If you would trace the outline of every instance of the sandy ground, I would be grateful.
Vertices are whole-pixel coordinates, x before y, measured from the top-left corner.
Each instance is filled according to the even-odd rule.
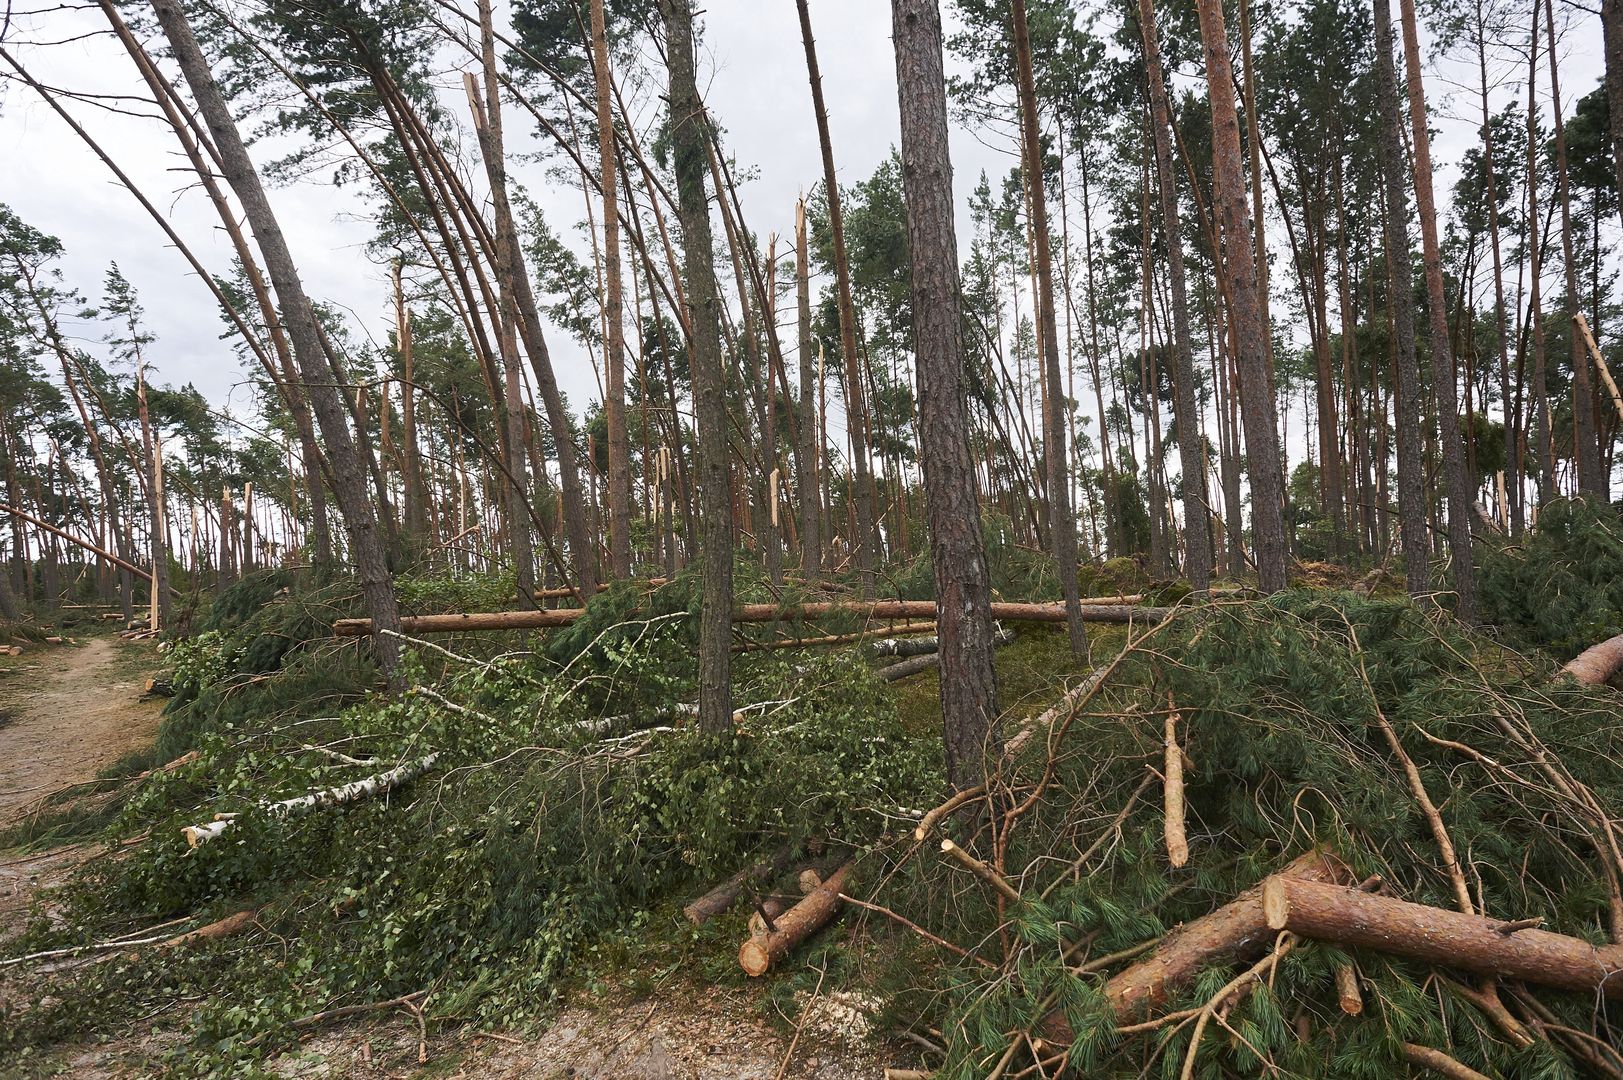
[[[0,674],[0,829],[13,823],[40,797],[67,786],[91,779],[125,754],[150,743],[158,727],[162,699],[142,699],[147,668],[156,666],[151,645],[98,636],[72,646],[29,645],[23,656],[9,660]]]

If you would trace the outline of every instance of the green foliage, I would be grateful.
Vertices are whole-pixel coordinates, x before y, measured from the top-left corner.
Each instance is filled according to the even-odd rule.
[[[1623,632],[1623,523],[1614,507],[1592,500],[1577,498],[1551,501],[1540,510],[1537,526],[1519,543],[1502,545],[1485,553],[1479,575],[1479,595],[1484,618],[1500,626],[1521,644],[1548,648],[1564,659],[1602,640]]]

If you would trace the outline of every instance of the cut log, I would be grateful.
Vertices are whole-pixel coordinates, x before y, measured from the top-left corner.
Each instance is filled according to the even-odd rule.
[[[824,602],[785,607],[771,604],[744,604],[734,610],[733,622],[754,623],[807,620],[839,616],[853,616],[877,620],[935,618],[936,602],[893,600],[870,603],[854,602]],[[582,616],[582,609],[544,609],[538,610],[409,616],[401,618],[401,633],[412,634],[538,629],[568,626]],[[994,620],[1012,622],[1065,623],[1065,605],[1053,603],[992,603],[990,615]],[[1120,604],[1083,605],[1083,620],[1110,623],[1155,622],[1165,618],[1173,609]],[[336,636],[362,637],[373,632],[370,619],[338,619],[332,626]]]
[[[173,683],[166,679],[148,678],[145,683],[144,693],[151,696],[173,697],[175,691]]]
[[[44,637],[44,640],[47,644],[60,645],[64,643],[64,638],[56,635],[52,635]]]
[[[739,961],[741,967],[750,977],[759,977],[813,933],[828,923],[841,907],[841,893],[852,864],[848,862],[832,874],[821,886],[784,914],[777,922],[778,930],[746,941],[740,948]]]
[[[728,910],[751,883],[766,877],[776,876],[789,862],[791,850],[786,847],[778,850],[771,858],[760,861],[739,871],[684,907],[684,914],[693,925],[699,925],[711,918]]]
[[[1103,987],[1120,1023],[1135,1022],[1166,1003],[1171,994],[1191,982],[1198,973],[1214,964],[1240,961],[1257,956],[1273,936],[1263,912],[1263,885],[1247,890],[1225,906],[1170,933],[1153,954],[1114,976]],[[1268,881],[1352,882],[1351,870],[1331,852],[1315,850],[1298,857]]]
[[[1534,984],[1623,998],[1623,945],[1595,945],[1578,938],[1529,927],[1506,933],[1505,928],[1517,924],[1377,895],[1327,882],[1277,876],[1264,883],[1262,902],[1268,928],[1349,947],[1366,948],[1482,975],[1522,980]]]
[[[1592,686],[1605,685],[1623,666],[1623,635],[1618,635],[1588,648],[1563,667],[1562,671],[1581,685]]]
[[[312,809],[338,806],[387,792],[431,769],[442,755],[436,752],[415,761],[404,763],[391,770],[337,787],[266,805],[262,808],[271,816],[284,817]],[[238,815],[218,815],[214,821],[182,828],[182,834],[192,848],[213,840],[228,829]]]

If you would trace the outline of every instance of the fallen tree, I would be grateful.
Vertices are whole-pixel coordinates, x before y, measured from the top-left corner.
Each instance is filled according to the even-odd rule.
[[[733,622],[762,623],[809,620],[832,617],[859,617],[872,620],[935,618],[936,602],[893,600],[873,602],[819,602],[783,607],[771,604],[744,604],[734,610]],[[584,615],[581,608],[407,616],[401,618],[401,633],[416,634],[542,629],[569,626]],[[994,603],[990,605],[993,620],[1011,622],[1064,623],[1067,617],[1063,603]],[[1121,604],[1083,605],[1082,618],[1087,621],[1107,623],[1154,622],[1164,618],[1172,609]],[[372,634],[372,621],[363,617],[335,620],[333,634],[342,637],[360,637]]]
[[[433,768],[442,755],[436,752],[414,761],[404,763],[390,770],[340,786],[277,802],[263,805],[261,809],[270,816],[285,817],[310,810],[334,807],[385,793]],[[238,815],[224,813],[211,822],[184,827],[181,831],[189,846],[194,848],[217,838],[229,828]]]
[[[1260,897],[1267,928],[1340,945],[1375,950],[1490,977],[1514,979],[1545,986],[1623,998],[1623,945],[1595,945],[1579,938],[1538,929],[1533,920],[1511,922],[1462,913],[1344,887],[1336,882],[1277,876],[1264,883]]]

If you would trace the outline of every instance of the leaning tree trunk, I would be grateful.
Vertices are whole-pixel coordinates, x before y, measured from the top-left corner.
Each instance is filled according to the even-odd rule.
[[[961,314],[940,16],[937,0],[892,0],[893,32],[901,122],[901,149],[912,276],[915,345],[919,386],[919,433],[936,593],[936,619],[941,661],[940,691],[948,784],[957,791],[981,782],[993,722],[998,712],[989,582],[968,432]],[[1068,597],[1068,616],[1078,607],[1074,594]]]
[[[666,34],[672,150],[688,287],[686,293],[693,344],[692,375],[696,414],[703,527],[703,591],[700,634],[699,728],[713,734],[728,732],[732,727],[730,690],[733,554],[733,528],[726,407],[722,394],[726,378],[720,347],[719,300],[713,262],[713,244],[705,180],[710,125],[697,89],[692,0],[660,0]]]
[[[1171,114],[1160,55],[1154,0],[1139,0],[1140,29],[1143,37],[1151,108],[1163,235],[1167,249],[1171,294],[1175,385],[1174,417],[1178,432],[1184,508],[1185,573],[1195,591],[1204,592],[1210,585],[1212,553],[1209,514],[1205,491],[1205,462],[1200,433],[1200,416],[1188,322],[1188,305],[1179,210],[1169,130]]]
[[[180,0],[150,0],[220,154],[222,172],[236,194],[261,249],[307,393],[327,447],[335,496],[346,520],[363,600],[377,631],[397,631],[400,620],[377,521],[368,496],[366,470],[349,427],[343,404],[330,380],[315,315],[284,238],[231,112],[189,25]],[[389,684],[398,686],[400,650],[396,637],[375,632],[372,645]]]
[[[1429,134],[1414,0],[1400,0],[1414,157],[1414,179],[1430,319],[1432,381],[1437,402],[1448,513],[1448,532],[1458,620],[1468,623],[1475,622],[1476,606],[1471,525],[1475,504],[1461,433],[1457,396],[1457,377],[1452,353],[1444,279],[1435,208]],[[1588,385],[1586,378],[1581,382],[1586,396]]]
[[[1256,262],[1252,259],[1253,223],[1243,176],[1238,119],[1228,43],[1221,0],[1198,0],[1197,6],[1204,45],[1213,127],[1213,208],[1221,228],[1229,289],[1252,502],[1254,548],[1261,589],[1270,593],[1287,585],[1287,544],[1283,510],[1284,488],[1274,385],[1267,358],[1268,329],[1263,320]]]
[[[1399,522],[1408,591],[1415,596],[1429,591],[1430,583],[1421,422],[1424,411],[1414,329],[1414,304],[1407,229],[1407,199],[1403,181],[1404,160],[1401,133],[1402,125],[1393,52],[1393,37],[1388,0],[1374,0],[1377,90],[1381,115],[1380,159],[1386,202],[1385,224],[1393,329],[1397,349],[1396,378],[1397,386],[1396,419]]]
[[[856,322],[845,243],[842,207],[807,0],[796,0],[821,150],[832,243],[843,360],[847,426],[852,449],[851,464],[854,483],[851,495],[856,533],[851,542],[864,596],[874,595],[875,548],[874,486],[870,468],[870,430],[856,337]]]
[[[1079,600],[1076,529],[1071,503],[1066,414],[1068,407],[1061,375],[1042,149],[1030,38],[1024,0],[1012,0],[1011,12],[1023,149],[1022,171],[1027,185],[1036,269],[1036,300],[1045,385],[1044,404],[1044,445],[1051,545],[1067,610],[1071,613],[1067,626],[1072,654],[1080,657],[1087,653],[1086,631],[1076,610]]]

